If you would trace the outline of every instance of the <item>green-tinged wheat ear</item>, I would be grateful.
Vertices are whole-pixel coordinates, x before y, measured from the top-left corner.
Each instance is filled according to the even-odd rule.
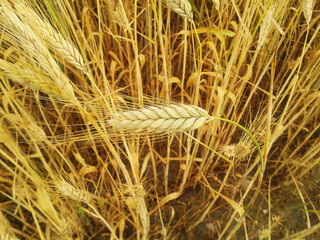
[[[259,144],[250,132],[246,128],[235,122],[227,119],[211,116],[202,108],[196,106],[181,104],[173,104],[166,106],[152,106],[136,110],[126,111],[120,111],[110,115],[110,119],[105,121],[116,130],[120,132],[137,133],[137,134],[141,133],[148,134],[175,133],[188,131],[196,129],[208,122],[216,119],[230,123],[238,127],[246,133],[253,141],[259,153],[261,164],[261,169],[263,172],[263,162],[261,150]]]
[[[163,0],[162,2],[169,8],[173,11],[180,15],[180,16],[188,18],[188,20],[192,21],[193,20],[193,16],[192,7],[188,0]]]

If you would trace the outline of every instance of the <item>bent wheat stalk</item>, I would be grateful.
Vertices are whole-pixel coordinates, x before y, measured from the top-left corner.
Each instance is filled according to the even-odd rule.
[[[259,144],[251,133],[245,128],[234,121],[209,115],[207,111],[199,107],[185,104],[171,104],[167,106],[152,106],[130,111],[120,111],[110,115],[110,119],[105,122],[119,132],[124,132],[136,134],[154,134],[166,133],[164,134],[183,132],[196,129],[209,122],[215,120],[221,120],[232,124],[238,127],[246,133],[253,141],[258,150],[261,166],[261,171],[263,171],[263,160],[261,150]]]

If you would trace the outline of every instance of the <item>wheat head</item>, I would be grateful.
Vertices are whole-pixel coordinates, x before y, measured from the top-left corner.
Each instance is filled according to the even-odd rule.
[[[1,1],[0,10],[0,27],[7,36],[16,43],[16,49],[29,59],[29,65],[33,63],[34,68],[41,69],[41,73],[50,79],[50,81],[43,81],[38,77],[36,82],[32,82],[33,78],[21,80],[21,83],[26,83],[30,87],[34,87],[50,95],[51,89],[60,89],[60,92],[64,92],[62,99],[72,102],[76,102],[77,100],[74,93],[73,88],[69,80],[60,69],[57,63],[53,58],[43,40],[31,26],[28,22],[21,21],[22,17],[17,13],[8,2],[2,4]],[[8,67],[12,70],[1,68],[5,71],[13,73],[13,65],[6,64],[6,67]],[[54,91],[52,95],[57,96],[56,91]],[[22,66],[20,69],[25,69]],[[22,72],[19,69],[18,72]]]
[[[115,129],[119,131],[128,131],[134,133],[173,133],[187,131],[195,129],[201,126],[205,123],[212,118],[204,109],[194,106],[182,104],[173,104],[166,106],[152,106],[144,108],[137,110],[117,112],[111,115],[110,119],[106,121],[110,125]]]
[[[84,61],[81,55],[77,49],[62,36],[62,35],[55,31],[51,25],[47,23],[44,23],[45,27],[41,28],[43,36],[47,43],[52,49],[54,52],[64,58],[64,59],[75,67],[81,70],[85,73],[87,73],[86,67],[84,63]]]
[[[163,3],[169,8],[173,11],[180,15],[180,16],[185,17],[190,21],[194,20],[193,19],[193,16],[192,7],[188,0],[163,0]]]
[[[114,12],[113,10],[114,19],[119,26],[123,27],[124,30],[127,31],[131,29],[128,20],[126,13],[125,13],[122,8],[118,3],[115,7]]]
[[[67,182],[63,180],[61,180],[56,186],[60,193],[77,201],[80,201],[85,203],[89,203],[90,199],[90,193],[85,190],[80,189],[73,186]]]
[[[302,7],[304,17],[305,17],[307,24],[309,25],[310,22],[312,17],[313,7],[313,0],[305,0],[303,4],[303,9]]]
[[[52,25],[48,23],[45,19],[41,18],[37,12],[26,2],[22,1],[15,1],[14,6],[17,12],[24,22],[34,23],[33,26],[47,44],[56,54],[64,59],[75,67],[81,70],[86,73],[86,68],[82,57],[78,50],[68,41],[59,33],[54,29]]]
[[[0,70],[11,80],[31,89],[40,91],[56,98],[63,101],[72,102],[77,101],[73,91],[72,87],[67,83],[56,82],[50,77],[43,74],[35,69],[32,68],[26,64],[23,67],[21,62],[21,66],[17,63],[13,64],[4,60],[0,59]]]
[[[260,27],[260,31],[258,40],[257,51],[260,51],[261,47],[262,47],[265,40],[270,30],[273,17],[275,10],[275,6],[273,5],[271,5],[269,9],[266,12],[264,18]]]

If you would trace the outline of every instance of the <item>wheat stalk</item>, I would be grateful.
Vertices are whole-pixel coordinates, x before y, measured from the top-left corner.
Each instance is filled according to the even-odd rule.
[[[136,133],[174,133],[192,130],[197,128],[201,126],[207,122],[211,117],[205,110],[198,107],[194,106],[179,104],[173,104],[166,106],[152,106],[145,108],[137,110],[129,111],[117,112],[111,115],[111,118],[106,122],[110,125],[115,129],[119,131],[130,131]]]
[[[169,8],[173,11],[180,15],[180,16],[185,17],[190,21],[194,20],[193,19],[193,16],[192,7],[188,0],[163,0],[163,3]]]

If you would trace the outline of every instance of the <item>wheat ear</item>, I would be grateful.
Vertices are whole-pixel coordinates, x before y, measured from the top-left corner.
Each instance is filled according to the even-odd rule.
[[[253,141],[258,151],[260,159],[261,171],[263,171],[263,160],[260,146],[252,134],[245,128],[239,124],[231,120],[226,119],[209,115],[208,112],[201,108],[196,106],[181,104],[173,104],[166,106],[152,106],[136,110],[126,111],[121,111],[111,114],[110,119],[105,122],[119,132],[126,132],[134,134],[139,133],[149,134],[174,133],[189,131],[200,127],[209,121],[218,120],[224,121],[232,124],[238,127],[246,133]]]
[[[262,47],[267,36],[270,30],[273,17],[275,10],[274,4],[273,6],[272,4],[266,12],[264,18],[260,27],[260,31],[258,40],[257,51],[260,51],[261,47]]]
[[[307,24],[309,25],[310,22],[312,17],[313,7],[313,0],[305,0],[303,4],[303,9],[302,7],[304,17],[305,17]]]
[[[61,71],[59,67],[40,37],[34,32],[30,25],[22,21],[10,4],[7,3],[0,6],[0,28],[13,40],[18,43],[20,48],[24,49],[23,53],[31,59],[34,64],[39,66],[39,69],[43,70],[44,75],[49,76],[51,80],[51,84],[47,88],[47,93],[49,93],[51,88],[55,85],[64,93],[63,99],[67,99],[71,102],[76,102],[77,100],[73,91],[72,85],[70,84],[69,80]],[[30,82],[30,85],[35,86],[39,84],[43,84],[37,89],[41,89],[42,87],[46,88],[45,84],[48,82],[38,82],[34,83]],[[30,79],[31,81],[34,79]]]
[[[21,66],[18,64],[13,64],[1,59],[0,60],[0,71],[4,72],[7,77],[11,80],[31,89],[40,91],[63,101],[71,102],[76,100],[76,99],[72,90],[70,87],[66,87],[62,84],[58,84],[49,77],[45,75],[40,72],[30,68],[27,64],[23,67],[21,62]]]
[[[130,25],[126,14],[122,7],[118,4],[116,4],[114,8],[115,8],[113,12],[114,18],[114,19],[118,25],[120,25],[126,31],[131,30]]]
[[[32,22],[36,22],[33,26],[41,36],[46,43],[55,53],[63,58],[75,67],[81,70],[86,73],[87,71],[82,57],[78,50],[58,32],[51,25],[38,15],[38,13],[27,3],[23,1],[17,1],[13,3],[15,7],[20,16],[23,16],[23,21],[31,23]]]
[[[180,16],[185,17],[190,21],[194,20],[193,19],[193,16],[192,7],[188,0],[163,0],[163,3],[169,8],[173,11],[180,15]]]
[[[89,203],[90,199],[91,199],[90,194],[90,193],[85,190],[83,190],[79,188],[77,188],[67,182],[63,180],[61,180],[56,186],[60,193],[77,201],[80,201],[85,203]]]
[[[140,133],[144,132],[151,133],[173,133],[187,131],[195,129],[201,126],[207,122],[211,117],[205,110],[195,106],[179,104],[173,104],[166,106],[153,106],[132,111],[117,112],[111,115],[111,118],[106,122],[110,125],[115,129],[119,131],[130,131],[136,133]]]
[[[87,73],[86,67],[84,63],[84,61],[81,55],[77,49],[70,43],[60,34],[53,29],[51,25],[47,23],[42,23],[46,26],[41,28],[44,39],[54,52],[63,57],[64,57],[64,59],[75,67],[81,70],[85,73]]]

